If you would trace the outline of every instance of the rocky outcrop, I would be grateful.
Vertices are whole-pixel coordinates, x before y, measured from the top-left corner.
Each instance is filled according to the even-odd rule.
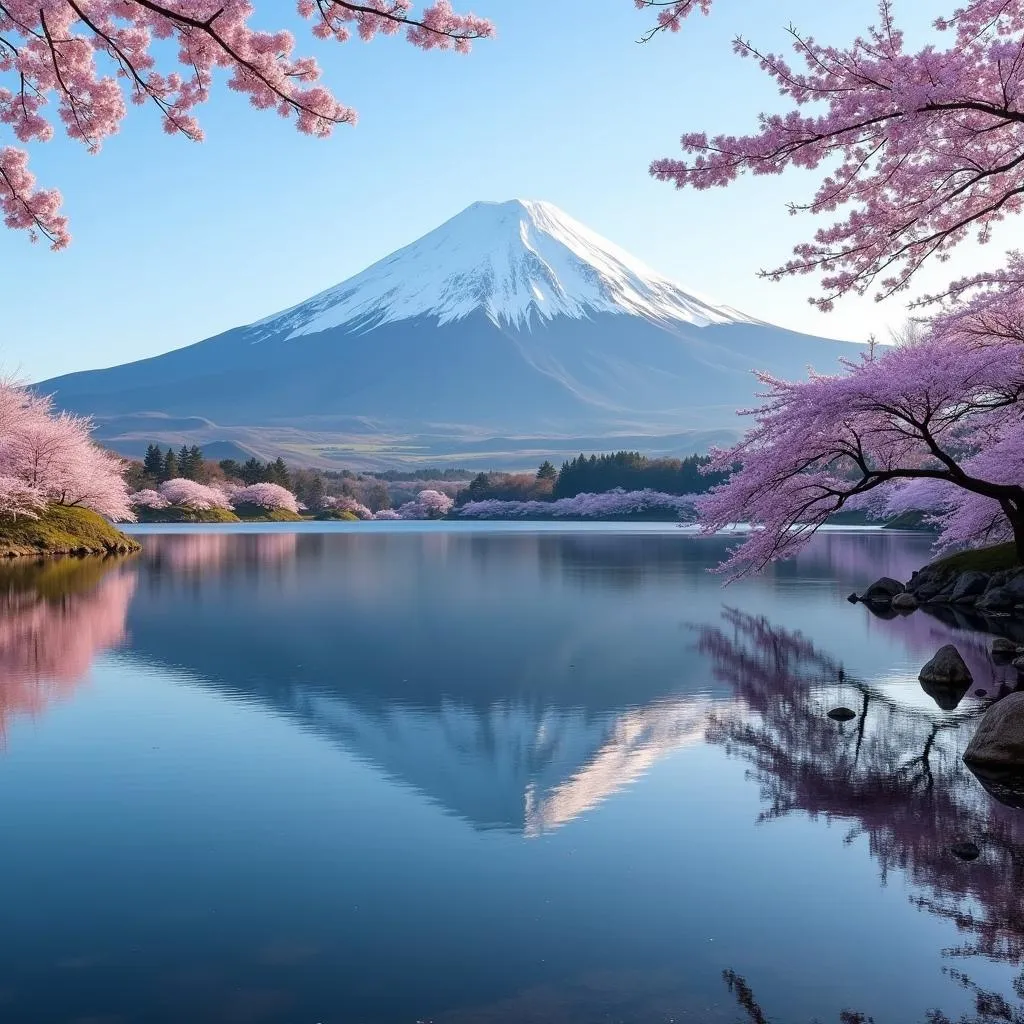
[[[1017,774],[1024,773],[1024,692],[1015,692],[992,705],[982,718],[963,756],[964,763],[987,773],[1002,772]]]
[[[870,586],[858,597],[862,603],[887,606],[892,604],[894,598],[904,592],[905,588],[903,584],[897,580],[887,577],[882,577]]]
[[[1013,617],[1019,612],[1024,620],[1024,567],[994,571],[972,570],[960,571],[946,562],[940,561],[915,572],[905,586],[885,577],[870,586],[859,598],[874,611],[881,609],[907,613],[921,606],[945,618],[946,612],[975,617],[979,620]],[[1008,647],[1004,656],[1007,660],[1020,651],[1011,652]]]

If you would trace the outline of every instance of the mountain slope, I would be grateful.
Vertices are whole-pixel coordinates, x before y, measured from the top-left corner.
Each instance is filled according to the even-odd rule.
[[[735,409],[751,405],[757,388],[751,369],[802,377],[809,364],[825,372],[857,347],[783,331],[686,291],[549,204],[518,201],[475,204],[430,233],[350,279],[290,309],[183,349],[123,366],[69,375],[43,383],[62,407],[96,416],[101,438],[132,455],[150,441],[224,443],[264,455],[283,454],[300,461],[378,464],[414,458],[457,458],[483,442],[478,461],[494,461],[495,449],[511,464],[525,451],[571,451],[584,436],[604,448],[629,443],[650,449],[695,450],[737,429]]]

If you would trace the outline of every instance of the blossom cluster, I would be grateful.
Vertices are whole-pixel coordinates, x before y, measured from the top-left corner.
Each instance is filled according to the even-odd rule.
[[[460,517],[480,519],[598,518],[651,513],[666,513],[678,518],[692,516],[695,497],[688,495],[673,495],[650,490],[630,491],[616,489],[605,493],[585,493],[553,501],[505,501],[494,499],[468,503],[459,510]]]
[[[166,132],[198,141],[204,136],[193,111],[211,96],[217,71],[227,71],[227,88],[247,96],[252,107],[294,117],[300,132],[319,137],[329,135],[335,125],[355,123],[357,115],[319,83],[321,72],[314,58],[296,56],[294,36],[285,30],[264,31],[250,26],[257,5],[251,0],[5,0],[0,6],[0,75],[0,120],[22,144],[52,140],[56,123],[93,153],[118,130],[127,113],[126,101],[156,107]],[[492,35],[493,28],[484,18],[454,12],[448,0],[435,0],[416,14],[411,0],[298,0],[298,16],[312,23],[315,37],[345,42],[354,30],[363,41],[404,30],[408,41],[418,48],[468,50],[472,41]],[[60,193],[36,187],[24,150],[0,146],[0,213],[8,227],[28,229],[34,239],[42,234],[58,250],[70,242],[67,220],[60,212]],[[276,4],[262,3],[259,14],[272,18]]]
[[[112,520],[125,521],[134,519],[123,478],[123,463],[117,456],[97,446],[91,439],[91,423],[88,419],[55,410],[51,399],[11,383],[0,381],[0,517],[35,516],[48,504],[87,507]]]

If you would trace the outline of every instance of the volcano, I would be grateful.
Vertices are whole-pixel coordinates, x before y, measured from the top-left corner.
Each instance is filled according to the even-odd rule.
[[[535,456],[628,447],[655,453],[686,454],[729,439],[741,428],[735,412],[756,402],[755,368],[788,378],[804,377],[810,366],[825,373],[860,347],[786,331],[684,289],[547,202],[477,202],[442,225],[355,276],[281,312],[178,350],[116,367],[75,373],[41,383],[60,407],[95,417],[98,438],[127,455],[138,455],[148,443],[200,443],[210,456],[283,455],[293,462],[369,468],[425,461],[454,464],[529,465]]]

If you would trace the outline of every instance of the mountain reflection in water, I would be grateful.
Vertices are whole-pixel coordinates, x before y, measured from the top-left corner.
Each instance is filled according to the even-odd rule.
[[[652,775],[661,780],[644,814],[670,817],[685,786],[717,792],[711,756],[746,766],[761,802],[740,839],[756,865],[762,827],[794,819],[837,825],[851,845],[862,845],[881,884],[899,876],[912,906],[959,937],[935,960],[934,999],[897,1024],[1022,1022],[1024,977],[1013,992],[1011,975],[1024,960],[1024,812],[994,800],[960,760],[977,718],[990,703],[1016,686],[1015,672],[990,662],[985,637],[922,612],[886,620],[846,604],[844,595],[882,574],[907,575],[927,559],[927,539],[877,532],[821,535],[799,559],[726,589],[708,572],[730,542],[671,533],[426,531],[375,531],[161,534],[144,537],[144,554],[123,564],[71,561],[43,567],[0,567],[0,729],[73,689],[95,661],[174,680],[175,685],[272,716],[295,732],[353,758],[382,783],[413,795],[489,843],[477,856],[504,856],[493,843],[522,843],[534,850],[598,821],[605,810],[625,807]],[[738,1007],[750,1020],[808,1024],[803,1003],[780,1004],[771,957],[751,965],[743,910],[722,912],[719,927],[724,962],[694,960],[686,971],[666,953],[629,963],[586,960],[587,939],[565,944],[564,977],[520,964],[515,979],[447,976],[409,977],[410,1001],[374,1015],[385,996],[364,995],[351,1019],[461,1021],[589,1021],[608,1011],[635,1022],[688,1013],[695,1019],[734,1023]],[[925,692],[915,680],[919,666],[948,641],[956,643],[976,678],[968,693]],[[659,930],[621,908],[614,888],[589,891],[581,877],[578,909],[607,903],[624,944],[654,942]],[[294,1020],[333,975],[327,969],[314,985],[308,974],[245,1020]],[[400,963],[402,937],[371,931],[346,953],[365,976],[375,948]],[[894,1020],[870,988],[849,997],[845,1022]],[[693,776],[667,784],[662,767],[700,750]],[[608,836],[610,863],[622,856],[624,888],[636,855],[623,833],[621,849]],[[964,839],[978,844],[980,857],[965,864],[949,848]],[[487,932],[511,961],[528,952],[502,945],[500,920]],[[855,710],[855,719],[840,725],[825,714],[840,703]],[[480,939],[450,951],[471,963]],[[684,888],[716,884],[697,874],[677,881]],[[435,922],[438,943],[462,924]],[[408,871],[416,871],[416,833],[410,830]],[[694,843],[717,822],[694,821]],[[327,774],[316,783],[327,792],[337,783]]]

